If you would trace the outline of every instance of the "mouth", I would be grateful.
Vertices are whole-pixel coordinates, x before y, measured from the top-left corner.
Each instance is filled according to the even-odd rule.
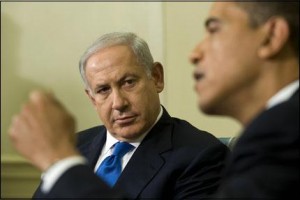
[[[194,80],[197,82],[201,81],[204,77],[204,74],[199,72],[195,72],[193,76],[194,76]]]
[[[205,77],[205,75],[202,71],[198,70],[199,71],[194,71],[193,77],[195,81],[194,89],[197,93],[199,95],[202,93],[203,87],[204,82],[203,81]]]
[[[118,117],[114,119],[114,123],[116,123],[121,126],[129,125],[130,124],[134,122],[136,118],[136,115],[130,115],[132,116],[128,116]]]

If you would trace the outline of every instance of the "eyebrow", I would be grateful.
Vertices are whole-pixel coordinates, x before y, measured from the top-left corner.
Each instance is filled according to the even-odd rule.
[[[135,74],[133,73],[126,73],[125,75],[118,80],[118,82],[122,82],[126,80],[128,77],[132,78],[136,78],[135,79],[139,77]]]
[[[92,91],[96,93],[98,89],[105,88],[103,87],[107,87],[110,85],[108,84],[97,84],[95,88],[91,90],[94,90]]]
[[[214,23],[218,23],[221,21],[217,18],[215,17],[211,17],[207,19],[206,18],[205,24],[204,24],[207,29],[210,25],[210,24]]]
[[[129,77],[132,77],[136,79],[139,77],[135,74],[133,73],[127,73],[123,75],[120,79],[116,80],[117,83],[120,83],[124,81]],[[109,86],[109,84],[107,83],[99,83],[101,84],[96,84],[95,90],[100,89],[98,88]]]

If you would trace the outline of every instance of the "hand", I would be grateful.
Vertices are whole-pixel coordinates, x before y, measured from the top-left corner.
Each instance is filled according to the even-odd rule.
[[[17,151],[30,161],[35,166],[40,170],[44,171],[53,164],[58,161],[69,156],[78,155],[75,145],[76,140],[75,133],[75,121],[74,119],[53,95],[37,91],[33,91],[30,95],[29,101],[23,106],[21,111],[18,115],[14,116],[9,131],[9,135],[12,142]]]

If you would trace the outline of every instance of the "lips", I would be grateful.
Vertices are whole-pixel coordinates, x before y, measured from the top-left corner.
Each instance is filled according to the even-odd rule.
[[[204,74],[200,72],[195,72],[194,75],[194,80],[197,82],[201,80],[202,78],[203,80]]]
[[[114,119],[114,122],[120,125],[126,125],[131,123],[135,121],[136,117],[136,115],[130,115],[132,116],[128,116],[118,117]]]
[[[199,94],[198,95],[201,93],[203,86],[204,81],[203,83],[203,81],[205,77],[205,74],[199,70],[200,71],[195,71],[193,75],[194,77],[195,83],[194,87],[195,91]]]

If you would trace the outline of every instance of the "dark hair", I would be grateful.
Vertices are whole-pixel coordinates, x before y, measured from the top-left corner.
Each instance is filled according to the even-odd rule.
[[[289,26],[290,32],[290,36],[288,42],[291,46],[297,57],[299,58],[299,1],[280,1],[264,2],[256,0],[257,1],[245,2],[235,2],[248,13],[250,20],[251,26],[256,27],[267,21],[267,20],[273,16],[280,16],[284,18],[287,22]]]

